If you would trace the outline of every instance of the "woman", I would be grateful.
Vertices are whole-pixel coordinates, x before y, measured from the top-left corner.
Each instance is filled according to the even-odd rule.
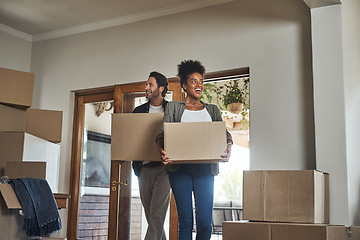
[[[179,227],[179,240],[187,240],[192,239],[193,220],[192,199],[192,192],[194,192],[195,208],[197,231],[196,240],[208,240],[211,238],[212,226],[213,192],[214,194],[214,176],[218,174],[218,163],[208,164],[171,164],[171,161],[164,161],[169,159],[164,150],[163,127],[156,138],[159,150],[167,172],[168,172],[170,184],[175,198],[178,213]],[[178,66],[178,75],[182,87],[186,93],[185,101],[181,102],[172,102],[168,103],[164,116],[163,122],[199,122],[222,121],[220,111],[216,105],[204,103],[199,100],[201,96],[204,88],[203,78],[205,71],[204,67],[199,61],[187,60],[181,62]],[[231,152],[232,139],[229,132],[227,132],[227,148],[221,157],[224,162],[228,162]]]

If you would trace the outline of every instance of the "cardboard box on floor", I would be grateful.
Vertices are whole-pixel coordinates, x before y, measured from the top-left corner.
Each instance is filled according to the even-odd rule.
[[[350,226],[351,234],[352,240],[360,240],[360,226]]]
[[[25,230],[23,229],[24,221],[23,216],[19,214],[19,210],[22,208],[13,189],[10,184],[0,184],[0,240],[26,240],[31,239],[26,236]],[[67,239],[64,237],[60,237],[60,232],[57,232],[50,235],[50,237],[43,237],[40,239]],[[59,199],[57,198],[57,194],[54,194],[59,209],[61,208],[59,204]],[[63,214],[59,211],[61,219]]]
[[[236,240],[240,239],[253,240],[324,240],[354,240],[360,237],[357,232],[358,227],[349,227],[338,225],[316,224],[306,224],[284,223],[253,222],[238,221],[240,222],[223,222],[223,240]]]
[[[4,175],[7,161],[26,162],[46,162],[46,171],[45,178],[48,182],[52,191],[54,192],[58,192],[58,175],[59,169],[60,149],[60,145],[50,142],[27,133],[19,132],[0,132],[0,176]],[[13,164],[8,167],[21,168],[20,162],[17,166]]]
[[[15,192],[10,184],[0,184],[0,239],[5,239],[9,240],[18,239],[29,239],[22,228],[24,221],[23,216],[20,216],[19,211],[22,208],[15,193]],[[38,178],[45,179],[46,171],[46,162],[11,162],[7,161],[5,173],[11,179],[21,178],[25,177]],[[56,194],[55,192],[54,196],[59,208],[65,207],[62,203],[63,198],[62,194]],[[48,239],[53,239],[53,237],[49,237]],[[63,237],[58,239],[64,239]]]
[[[325,173],[313,170],[282,170],[278,171],[274,170],[255,170],[251,171],[244,171],[243,178],[243,220],[260,221],[286,222],[301,223],[329,223],[329,175]]]
[[[26,236],[25,230],[23,228],[24,221],[23,216],[19,215],[19,210],[22,208],[12,187],[10,184],[0,184],[0,240],[15,240],[13,239],[21,240],[25,240],[31,239]],[[59,237],[53,237],[53,235],[57,235],[57,233],[53,233],[55,234],[51,234],[51,237],[43,237],[40,239],[66,239]],[[58,200],[55,194],[55,199],[59,207]]]
[[[27,110],[15,108],[7,105],[0,104],[0,132],[26,132],[33,135],[38,137],[52,142],[57,143],[61,142],[62,130],[62,111],[46,110],[29,108]]]
[[[111,140],[111,160],[123,160],[127,161],[131,160],[140,161],[161,161],[160,155],[158,151],[155,139],[162,125],[163,113],[116,113],[112,115]]]
[[[164,148],[166,153],[169,158],[169,161],[173,161],[173,163],[198,163],[217,162],[221,160],[221,157],[226,149],[226,131],[225,122],[193,122],[191,123],[164,123]]]
[[[31,107],[32,103],[34,83],[34,74],[26,72],[19,71],[3,68],[0,67],[0,103],[2,103],[25,109]]]

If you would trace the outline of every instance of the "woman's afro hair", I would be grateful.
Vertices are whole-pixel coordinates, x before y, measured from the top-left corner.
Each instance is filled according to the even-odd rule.
[[[182,87],[186,82],[189,76],[194,73],[198,73],[202,76],[204,76],[206,70],[205,68],[200,61],[195,60],[183,60],[178,66],[178,75],[177,75],[180,79],[180,83]]]

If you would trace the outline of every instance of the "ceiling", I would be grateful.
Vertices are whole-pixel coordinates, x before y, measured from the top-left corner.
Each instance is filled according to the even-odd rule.
[[[0,30],[6,31],[11,34],[16,35],[30,41],[38,41],[88,31],[129,23],[152,18],[191,10],[224,3],[229,2],[234,0],[130,0],[0,0]]]

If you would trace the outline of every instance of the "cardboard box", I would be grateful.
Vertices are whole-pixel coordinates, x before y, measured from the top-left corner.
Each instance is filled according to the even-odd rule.
[[[351,235],[352,238],[350,239],[355,240],[360,240],[360,226],[350,226],[349,229],[350,234],[348,235]]]
[[[243,192],[243,219],[247,220],[258,221],[288,222],[293,223],[329,223],[329,175],[315,170],[292,170],[288,171],[284,170],[276,171],[256,170],[254,171],[244,171]]]
[[[34,74],[26,72],[19,71],[3,68],[0,67],[0,103],[3,103],[17,107],[26,109],[32,105],[33,92],[34,84]]]
[[[0,191],[6,204],[7,208],[12,209],[21,209],[21,206],[15,193],[11,185],[9,184],[0,184]]]
[[[58,192],[58,179],[59,169],[60,149],[60,145],[50,142],[27,133],[17,132],[0,132],[0,174],[4,176],[7,161],[28,162],[46,162],[46,178],[45,178],[48,182],[52,191],[54,192]],[[12,165],[10,166],[17,167],[21,167]]]
[[[0,104],[0,132],[26,132],[33,135],[38,137],[52,142],[57,143],[61,142],[62,130],[62,111],[45,110],[39,109],[34,109],[30,108],[26,110],[20,109],[5,105]]]
[[[0,184],[0,195],[2,195],[4,202],[5,202],[8,209],[21,209],[22,207],[17,197],[15,192],[10,184]],[[70,196],[69,194],[53,193],[58,209],[67,208],[68,202],[68,200]]]
[[[163,114],[161,113],[118,113],[112,115],[111,142],[111,160],[123,160],[127,161],[131,160],[138,161],[161,161],[160,154],[159,154],[155,140],[162,124]]]
[[[13,189],[10,184],[0,184],[0,239],[4,240],[23,239],[28,239],[26,236],[25,230],[23,230],[24,219],[19,213],[19,209],[21,209],[21,206],[19,202]]]
[[[62,136],[62,122],[63,112],[61,111],[48,110],[38,109],[33,109],[31,108],[26,111],[26,132],[38,137],[49,141],[55,143],[61,142]]]
[[[342,240],[359,239],[351,233],[351,229],[345,226],[337,225],[315,224],[306,224],[284,223],[249,222],[241,221],[237,222],[223,222],[223,240],[239,240],[241,235],[241,239],[252,240],[321,240]]]
[[[0,240],[24,240],[33,239],[26,236],[25,230],[23,229],[24,221],[23,216],[19,214],[19,210],[22,208],[12,187],[10,184],[0,184]],[[60,232],[57,232],[50,234],[50,237],[43,237],[40,239],[67,239],[58,236]],[[58,194],[54,194],[56,202],[60,210]],[[61,211],[60,216],[61,218]]]
[[[2,104],[0,104],[0,132],[9,131],[25,131],[26,111],[25,109],[21,109],[9,106]]]
[[[195,122],[191,123],[164,123],[164,148],[166,153],[169,158],[169,161],[180,163],[197,162],[213,162],[220,161],[223,154],[226,149],[226,133],[225,122]]]
[[[46,162],[28,162],[10,161],[6,161],[5,170],[5,176],[7,176],[11,179],[24,178],[32,178],[47,179],[47,175],[48,175],[46,166]]]

